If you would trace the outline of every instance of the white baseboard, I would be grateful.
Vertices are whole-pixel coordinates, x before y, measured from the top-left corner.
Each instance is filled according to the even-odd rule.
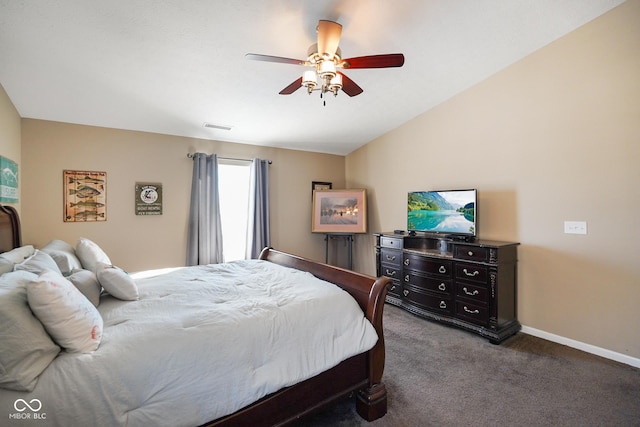
[[[640,359],[592,345],[557,335],[523,325],[521,331],[521,332],[574,348],[599,356],[636,367],[640,369]]]

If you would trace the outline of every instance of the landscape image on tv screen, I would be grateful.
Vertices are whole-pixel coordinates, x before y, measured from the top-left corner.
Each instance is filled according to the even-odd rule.
[[[452,191],[435,191],[413,192],[408,193],[407,216],[407,228],[410,230],[440,233],[462,234],[475,236],[476,230],[475,216],[476,210],[476,190],[454,190]]]

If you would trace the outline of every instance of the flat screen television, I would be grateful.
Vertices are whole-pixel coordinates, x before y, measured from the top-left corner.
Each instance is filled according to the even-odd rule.
[[[407,230],[416,231],[449,235],[451,237],[475,237],[477,232],[477,192],[474,188],[464,190],[432,191],[417,191],[408,193],[407,212]]]

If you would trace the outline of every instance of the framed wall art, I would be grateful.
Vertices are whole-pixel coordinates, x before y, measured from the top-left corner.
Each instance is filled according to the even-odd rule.
[[[63,217],[65,222],[99,222],[106,221],[106,191],[107,177],[106,172],[63,170],[63,205],[64,213]]]
[[[332,183],[330,182],[312,181],[312,199],[313,197],[313,192],[316,190],[331,190],[332,188]]]
[[[312,232],[316,233],[335,234],[343,234],[366,233],[367,227],[366,190],[362,189],[354,189],[350,190],[314,190],[313,195],[312,222]]]
[[[136,183],[135,188],[135,215],[162,215],[162,183]]]
[[[8,202],[15,203],[19,201],[18,192],[18,167],[17,163],[3,156],[0,156],[0,202]]]

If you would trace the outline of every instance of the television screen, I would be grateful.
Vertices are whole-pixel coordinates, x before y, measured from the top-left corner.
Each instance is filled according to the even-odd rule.
[[[477,193],[475,189],[467,190],[429,191],[408,192],[407,227],[409,231],[417,231],[457,235],[476,236],[477,229],[476,222]]]

